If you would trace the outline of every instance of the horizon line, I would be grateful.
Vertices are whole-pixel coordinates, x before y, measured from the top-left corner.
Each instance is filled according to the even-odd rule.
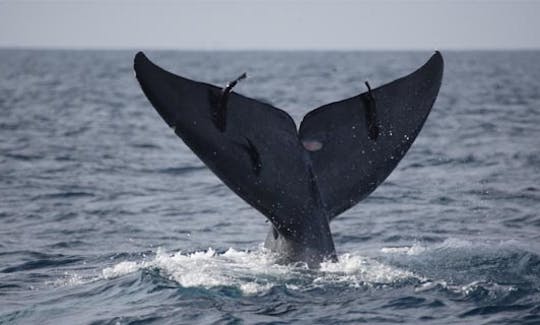
[[[103,46],[46,46],[24,45],[0,45],[0,50],[25,50],[74,51],[173,51],[196,52],[303,52],[380,52],[384,51],[391,52],[429,52],[427,51],[462,52],[497,51],[497,52],[510,51],[540,51],[540,47],[465,47],[427,48],[421,47],[413,48],[398,48],[382,47],[378,48],[374,47],[365,48],[349,47],[330,48],[316,47],[294,48],[279,47],[273,48],[258,47],[218,48],[208,48],[161,46],[140,47],[122,46],[115,47]]]

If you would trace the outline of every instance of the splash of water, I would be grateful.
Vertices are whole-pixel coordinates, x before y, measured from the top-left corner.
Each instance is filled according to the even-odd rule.
[[[232,248],[221,254],[210,248],[205,251],[198,251],[191,253],[176,252],[171,254],[159,249],[153,259],[145,261],[125,261],[104,269],[101,276],[105,279],[110,279],[132,273],[142,269],[154,268],[159,270],[160,275],[176,282],[182,287],[199,287],[210,288],[224,286],[231,286],[237,288],[245,295],[264,293],[274,286],[284,285],[290,290],[306,290],[327,285],[337,284],[355,287],[390,284],[410,278],[417,278],[413,273],[396,268],[356,254],[344,254],[340,256],[338,262],[322,262],[319,270],[310,270],[304,264],[282,265],[275,263],[277,257],[263,248],[253,251],[238,251]]]

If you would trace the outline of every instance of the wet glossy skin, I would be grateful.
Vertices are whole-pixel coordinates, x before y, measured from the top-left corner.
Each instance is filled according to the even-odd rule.
[[[234,192],[269,219],[273,226],[266,239],[265,247],[280,254],[284,263],[303,262],[315,268],[324,260],[337,258],[329,223],[335,217],[364,199],[384,181],[403,157],[420,131],[438,94],[443,72],[443,57],[437,52],[421,68],[409,75],[374,89],[366,82],[368,91],[356,96],[316,108],[307,114],[298,128],[288,113],[270,105],[232,92],[232,87],[246,75],[241,76],[223,88],[183,78],[159,68],[140,53],[135,56],[134,68],[142,90],[165,121],[196,155]]]

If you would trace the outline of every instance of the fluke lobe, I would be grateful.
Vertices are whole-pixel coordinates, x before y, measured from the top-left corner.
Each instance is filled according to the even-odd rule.
[[[315,268],[325,259],[336,260],[336,254],[329,224],[331,220],[366,197],[384,181],[403,157],[420,131],[436,99],[441,83],[443,71],[443,59],[438,51],[420,68],[411,74],[374,89],[366,83],[367,91],[359,95],[317,108],[305,116],[298,130],[292,118],[285,112],[266,103],[232,92],[234,85],[246,75],[241,76],[223,88],[181,77],[166,71],[151,62],[143,53],[135,55],[134,68],[142,90],[162,118],[198,157],[234,192],[268,218],[272,225],[265,243],[267,248],[280,254],[284,262],[304,262]]]

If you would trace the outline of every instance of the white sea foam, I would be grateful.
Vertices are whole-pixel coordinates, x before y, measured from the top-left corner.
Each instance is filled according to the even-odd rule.
[[[265,292],[275,286],[283,285],[290,290],[302,290],[325,285],[339,284],[354,287],[378,284],[390,284],[407,278],[416,277],[412,273],[386,265],[369,258],[354,254],[345,254],[339,257],[339,262],[323,262],[319,270],[310,273],[304,265],[284,265],[276,264],[276,256],[262,248],[251,252],[230,249],[220,254],[210,247],[208,250],[191,253],[178,252],[174,253],[167,253],[160,249],[156,253],[155,257],[151,260],[136,262],[121,262],[102,271],[102,278],[109,279],[135,272],[144,268],[157,268],[162,276],[174,281],[184,287],[200,287],[209,288],[223,286],[231,286],[239,289],[243,294],[250,295]]]
[[[136,271],[142,267],[144,267],[144,263],[139,263],[127,261],[125,261],[117,264],[112,267],[107,268],[102,271],[103,278],[108,279],[113,278]]]
[[[381,252],[384,253],[397,254],[418,255],[422,253],[426,250],[426,247],[419,244],[415,244],[411,246],[397,247],[385,247],[381,248]]]
[[[326,262],[321,264],[321,270],[323,273],[317,280],[320,282],[332,282],[349,283],[354,286],[378,284],[391,284],[397,281],[409,278],[416,278],[413,273],[394,267],[384,264],[372,259],[358,255],[344,254],[339,257],[338,262]]]
[[[449,249],[451,250],[462,249],[474,248],[475,250],[479,248],[492,248],[493,243],[480,242],[474,243],[470,241],[462,239],[456,238],[448,238],[442,242],[434,244],[415,243],[411,246],[385,247],[380,249],[381,252],[387,254],[392,254],[419,255],[426,253],[432,253],[433,251]],[[502,245],[506,246],[506,242]]]
[[[484,253],[497,253],[502,249],[507,250],[515,249],[533,252],[537,251],[534,247],[530,247],[514,240],[496,241],[488,241],[490,240],[472,242],[474,241],[457,238],[448,238],[441,242],[433,244],[420,243],[416,243],[411,246],[385,247],[381,248],[380,251],[385,254],[401,254],[414,256],[415,255],[429,254],[433,256],[433,252],[440,251],[455,251],[472,250],[476,252],[482,251]]]
[[[416,287],[415,290],[416,293],[433,290],[433,289],[442,288],[454,294],[457,294],[465,296],[469,296],[473,294],[478,290],[483,290],[487,291],[488,296],[495,300],[498,297],[503,296],[511,292],[518,290],[516,286],[510,285],[503,285],[491,282],[479,281],[474,281],[470,283],[463,285],[449,285],[448,282],[441,280],[437,281],[427,281]]]
[[[68,272],[64,272],[63,276],[57,279],[52,281],[48,281],[44,284],[49,285],[56,287],[65,286],[71,286],[84,284],[91,281],[91,279],[87,279],[77,273]]]

